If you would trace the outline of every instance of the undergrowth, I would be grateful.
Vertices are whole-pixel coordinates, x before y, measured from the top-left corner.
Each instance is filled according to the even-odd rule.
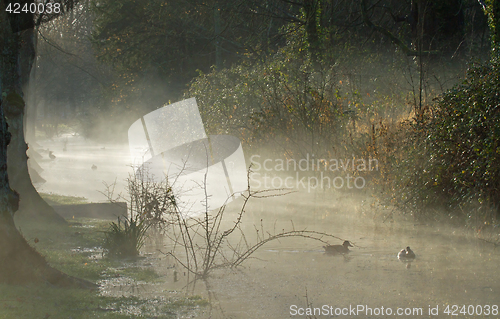
[[[138,256],[140,248],[144,245],[146,237],[146,233],[151,224],[148,224],[146,220],[139,215],[135,215],[127,218],[121,218],[119,217],[117,222],[112,222],[108,230],[105,231],[105,239],[103,247],[105,249],[109,256],[116,257],[131,257]]]
[[[169,299],[160,297],[144,299],[137,297],[113,297],[100,295],[98,291],[59,288],[48,284],[32,284],[23,286],[7,285],[0,285],[0,318],[153,318],[177,318],[182,314],[191,316],[202,307],[206,306],[207,301],[198,297]],[[85,219],[73,219],[68,221],[69,227],[52,227],[45,225],[26,225],[20,230],[26,240],[40,252],[51,266],[73,276],[95,282],[121,277],[137,282],[139,281],[157,283],[163,280],[153,267],[145,266],[133,260],[128,261],[106,258],[102,258],[102,243],[110,222],[105,220]]]

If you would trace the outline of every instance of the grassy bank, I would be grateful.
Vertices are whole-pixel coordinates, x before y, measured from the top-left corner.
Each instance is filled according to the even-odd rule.
[[[102,296],[99,291],[92,291],[76,289],[65,289],[46,284],[35,284],[14,286],[2,284],[0,288],[0,318],[139,318],[176,318],[183,314],[194,314],[205,306],[208,302],[198,297],[168,299],[163,297],[144,299],[138,297],[116,297]],[[142,262],[131,260],[125,261],[103,257],[101,247],[105,236],[104,232],[109,228],[110,221],[91,219],[71,219],[68,226],[53,227],[45,225],[37,225],[23,224],[20,231],[29,243],[44,256],[50,265],[72,276],[88,280],[96,283],[110,279],[121,278],[134,282],[158,283],[164,280],[147,261],[147,257],[142,257]],[[50,197],[59,203],[73,203],[84,200],[55,195]]]

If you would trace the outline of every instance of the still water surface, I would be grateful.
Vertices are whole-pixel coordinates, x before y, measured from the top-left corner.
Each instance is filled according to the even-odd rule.
[[[348,256],[332,256],[324,254],[321,242],[303,238],[290,238],[268,243],[237,269],[219,269],[212,274],[207,282],[199,281],[188,286],[182,269],[159,251],[167,251],[172,248],[167,240],[151,240],[143,250],[147,257],[139,262],[143,267],[152,267],[163,276],[159,283],[151,284],[130,281],[123,277],[103,283],[102,293],[112,295],[136,295],[144,298],[177,296],[194,293],[211,300],[212,308],[200,312],[197,316],[208,318],[307,318],[300,314],[308,308],[329,309],[328,313],[316,313],[316,318],[395,318],[399,307],[410,318],[499,318],[500,292],[499,249],[460,230],[442,226],[415,225],[411,220],[389,223],[374,220],[365,195],[328,192],[324,193],[296,193],[274,198],[252,200],[246,210],[242,228],[249,241],[255,242],[255,225],[273,233],[283,230],[312,230],[328,233],[349,241],[355,245]],[[110,183],[117,179],[118,191],[123,190],[124,180],[130,171],[126,146],[92,145],[81,139],[71,139],[65,151],[54,152],[56,159],[40,161],[46,172],[42,176],[48,180],[38,190],[61,194],[84,196],[92,200],[103,200],[101,181]],[[409,266],[396,258],[397,252],[409,245],[418,256]],[[231,224],[239,209],[240,201],[234,201],[228,208],[227,228]],[[62,139],[44,143],[44,147],[53,149],[62,148]],[[445,313],[447,306],[458,305],[457,317]],[[330,239],[329,244],[341,244],[342,240]],[[96,165],[98,170],[92,170],[91,165]],[[353,308],[361,311],[353,314]],[[430,307],[435,315],[429,315]],[[482,309],[483,315],[476,314]]]
[[[435,318],[456,317],[445,314],[446,307],[454,305],[468,307],[469,315],[456,312],[460,318],[500,317],[494,310],[500,302],[500,286],[498,267],[500,260],[497,249],[457,230],[404,223],[386,225],[360,219],[355,199],[343,197],[343,201],[349,201],[349,205],[335,205],[340,199],[329,199],[323,199],[319,208],[313,204],[296,203],[300,210],[290,210],[290,201],[280,198],[257,200],[248,207],[243,229],[250,240],[255,232],[254,225],[260,225],[262,218],[265,228],[272,232],[274,228],[290,230],[292,219],[295,228],[323,231],[348,240],[355,244],[348,256],[333,256],[324,254],[321,242],[300,238],[288,238],[266,244],[255,255],[236,270],[221,269],[213,273],[207,283],[200,281],[189,292],[199,294],[212,301],[213,309],[203,315],[208,318],[307,318],[299,315],[300,308],[332,306],[333,315],[317,315],[318,318],[356,317],[363,318],[376,318],[395,317],[387,315],[388,307],[395,313],[398,308],[410,314],[409,318],[429,318],[429,307],[438,314]],[[176,268],[181,280],[174,282],[174,264],[172,260],[157,252],[158,242],[145,248],[152,254],[147,260],[164,276],[164,283],[154,285],[135,283],[110,283],[102,290],[106,293],[116,295],[138,294],[144,296],[175,296],[183,293],[186,282],[183,278],[183,270]],[[398,251],[409,244],[417,255],[416,259],[409,267],[396,258]],[[358,309],[358,307],[371,308],[372,312],[365,310],[353,315],[335,315],[335,308]],[[311,195],[305,194],[294,194],[292,200],[305,201]],[[475,312],[490,307],[490,316],[480,316]],[[340,244],[341,240],[331,240],[330,244]],[[168,244],[164,244],[162,250],[169,250]],[[350,206],[352,211],[345,210]]]

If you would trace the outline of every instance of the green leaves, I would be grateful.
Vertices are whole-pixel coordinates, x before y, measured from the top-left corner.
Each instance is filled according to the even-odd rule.
[[[311,61],[290,47],[285,47],[265,62],[250,65],[246,64],[200,76],[192,82],[188,95],[197,97],[204,123],[209,134],[231,134],[237,136],[249,145],[261,142],[265,145],[280,140],[284,142],[281,146],[291,153],[323,152],[331,148],[332,142],[341,138],[343,134],[342,125],[346,123],[345,100],[340,92],[336,66],[323,65],[320,72],[313,67]]]
[[[470,67],[464,82],[442,96],[434,111],[434,116],[423,124],[417,124],[417,132],[408,143],[418,146],[413,150],[409,150],[407,164],[400,167],[409,180],[414,181],[411,187],[405,187],[403,193],[410,193],[416,199],[416,207],[438,207],[444,203],[449,207],[455,207],[472,202],[494,205],[500,204],[500,134],[500,73],[496,64],[489,64]],[[425,201],[429,192],[434,194],[435,202]]]
[[[146,233],[150,224],[146,223],[144,218],[139,215],[134,216],[136,217],[124,218],[119,217],[117,223],[113,222],[108,231],[105,232],[105,242],[103,246],[110,256],[119,257],[134,257],[138,255],[140,249],[144,244],[146,237]]]

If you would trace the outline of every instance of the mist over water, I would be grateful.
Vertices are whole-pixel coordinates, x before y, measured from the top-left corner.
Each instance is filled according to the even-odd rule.
[[[40,174],[47,182],[35,185],[39,192],[53,193],[61,195],[84,197],[91,202],[100,202],[108,200],[102,193],[107,189],[102,183],[113,184],[116,180],[115,195],[124,191],[126,177],[133,172],[133,165],[127,143],[113,144],[99,143],[71,134],[66,134],[49,140],[38,141],[40,146],[39,151],[43,158],[37,163],[45,170]],[[51,150],[56,159],[50,159],[47,150]]]
[[[184,269],[162,253],[172,249],[172,243],[162,237],[151,237],[141,253],[148,258],[137,262],[140,267],[152,267],[165,279],[158,283],[136,282],[121,278],[102,282],[101,294],[114,296],[135,295],[142,298],[155,297],[174,297],[186,294],[198,294],[210,300],[213,308],[202,310],[198,317],[212,318],[307,318],[301,313],[309,308],[332,309],[333,313],[317,313],[309,318],[357,317],[362,318],[391,318],[399,308],[413,313],[408,318],[449,317],[444,312],[447,306],[474,306],[474,313],[459,314],[461,318],[497,318],[499,315],[478,316],[475,309],[497,306],[500,294],[500,279],[497,271],[500,259],[493,245],[480,240],[461,229],[435,225],[416,224],[410,216],[392,222],[378,218],[371,204],[370,190],[352,191],[326,189],[312,192],[301,191],[282,196],[263,199],[251,199],[243,217],[242,229],[249,242],[256,242],[256,229],[273,234],[286,230],[312,230],[331,234],[342,239],[327,239],[329,244],[336,245],[347,239],[354,245],[348,255],[342,256],[325,255],[322,242],[304,238],[287,238],[267,243],[237,269],[217,269],[206,282],[189,283]],[[117,182],[116,192],[123,191],[126,177],[132,172],[127,145],[95,144],[77,136],[62,136],[49,141],[39,141],[43,149],[50,149],[57,158],[39,160],[46,183],[38,186],[38,191],[86,197],[91,201],[104,201],[106,197],[98,192],[103,189],[102,182]],[[243,202],[239,199],[229,205],[224,226],[232,225]],[[397,252],[409,245],[418,257],[408,265],[398,260]],[[357,313],[335,314],[336,309],[353,309],[365,309]],[[429,317],[429,308],[437,308],[439,315]],[[236,243],[240,238],[235,234],[233,239]],[[67,139],[66,151],[61,150]],[[392,315],[387,314],[387,308],[391,308]]]
[[[302,239],[283,240],[266,246],[257,255],[261,260],[251,260],[242,273],[222,274],[214,287],[219,287],[221,303],[229,308],[241,307],[236,318],[268,317],[277,318],[290,317],[290,306],[295,305],[300,308],[330,306],[341,308],[360,305],[377,308],[422,308],[425,318],[429,307],[439,306],[441,318],[446,305],[493,305],[497,303],[499,290],[496,269],[499,259],[492,247],[483,245],[476,239],[468,239],[462,234],[458,234],[446,229],[406,223],[394,225],[374,224],[367,216],[363,216],[359,203],[363,198],[347,195],[316,199],[312,196],[303,194],[287,200],[287,205],[299,208],[291,211],[278,209],[283,203],[283,198],[265,208],[260,209],[253,222],[258,223],[259,217],[267,221],[269,229],[274,221],[278,221],[276,228],[287,227],[293,219],[295,229],[307,228],[327,232],[351,241],[355,246],[347,257],[325,255],[319,243]],[[409,244],[418,255],[410,268],[396,258],[397,251]],[[360,318],[388,317],[358,313]]]

